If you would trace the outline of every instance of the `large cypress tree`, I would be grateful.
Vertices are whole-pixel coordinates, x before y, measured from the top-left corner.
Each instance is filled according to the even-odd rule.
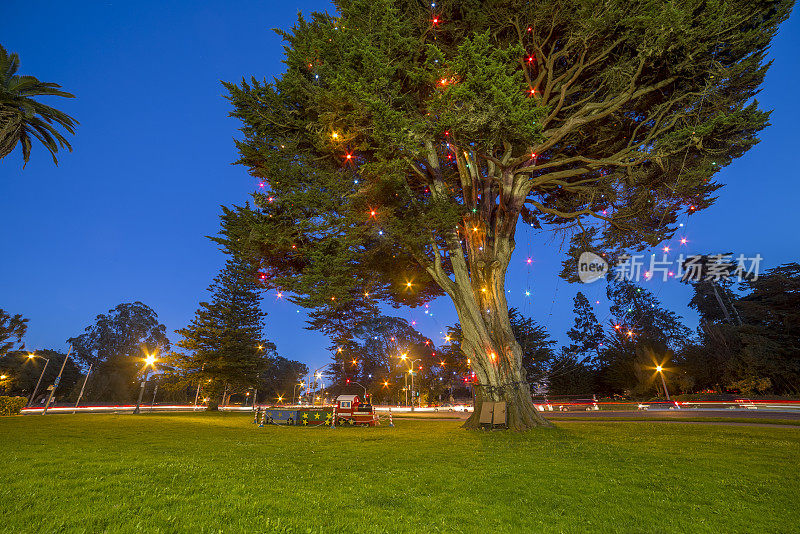
[[[769,117],[753,100],[766,72],[765,54],[772,38],[792,7],[792,0],[683,1],[621,0],[602,2],[552,0],[462,1],[338,0],[338,15],[315,13],[284,33],[286,73],[271,83],[253,80],[227,85],[234,115],[243,122],[240,160],[261,183],[254,205],[224,211],[222,240],[231,249],[249,248],[262,260],[272,283],[297,295],[299,304],[333,316],[381,300],[410,306],[444,293],[453,301],[463,330],[462,346],[476,374],[476,411],[466,426],[476,428],[482,400],[508,400],[509,428],[520,430],[547,423],[535,410],[522,367],[522,351],[512,332],[504,286],[519,221],[573,234],[570,258],[589,247],[612,258],[619,249],[655,244],[675,233],[678,215],[702,210],[713,203],[715,173],[754,146]],[[574,259],[569,259],[564,272],[574,274]]]
[[[257,280],[256,271],[250,263],[237,257],[228,260],[225,266],[208,289],[211,294],[210,302],[201,302],[190,325],[176,332],[183,337],[177,345],[188,352],[177,356],[175,365],[190,381],[200,381],[206,394],[215,401],[221,392],[240,390],[256,386],[259,382],[261,373],[267,369],[270,355],[275,346],[264,338],[264,313],[260,307],[262,289]]]

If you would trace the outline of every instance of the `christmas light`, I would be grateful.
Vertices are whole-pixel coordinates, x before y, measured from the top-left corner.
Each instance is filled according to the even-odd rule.
[[[687,243],[687,239],[685,238],[683,238],[680,240],[681,244],[685,244]]]
[[[666,247],[663,247],[664,252],[669,252],[670,248],[668,246],[664,246]]]
[[[527,263],[528,265],[532,264],[532,260],[531,258],[527,258]]]
[[[334,140],[338,140],[339,136],[339,134],[338,133],[334,131],[331,135],[331,138]]]

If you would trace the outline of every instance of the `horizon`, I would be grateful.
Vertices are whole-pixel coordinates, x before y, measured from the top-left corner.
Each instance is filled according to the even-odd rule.
[[[283,72],[281,40],[270,27],[290,28],[298,12],[331,9],[330,3],[305,1],[268,7],[253,1],[217,9],[211,4],[142,2],[135,5],[70,6],[40,2],[10,2],[1,9],[0,26],[7,51],[20,54],[20,73],[59,84],[76,99],[42,99],[81,121],[70,141],[74,151],[60,153],[57,168],[41,146],[33,146],[33,156],[24,170],[19,147],[0,163],[3,191],[0,206],[7,219],[0,234],[16,250],[0,264],[2,308],[30,319],[24,342],[29,349],[67,350],[66,339],[81,334],[97,317],[122,302],[141,301],[155,310],[174,343],[176,330],[187,325],[226,258],[206,236],[217,234],[220,205],[244,204],[257,184],[244,167],[234,165],[239,122],[226,116],[230,108],[220,82],[252,77],[268,79]],[[724,186],[714,207],[683,220],[685,234],[675,236],[670,245],[676,254],[731,252],[764,257],[760,272],[798,259],[791,236],[799,217],[794,202],[800,190],[796,184],[781,184],[785,169],[793,169],[792,150],[798,138],[795,125],[800,117],[792,98],[798,79],[798,17],[795,13],[781,27],[768,57],[774,61],[758,99],[765,109],[772,109],[771,125],[759,135],[762,142],[719,174]],[[586,294],[604,328],[609,315],[603,282],[571,285],[555,276],[561,267],[558,241],[520,224],[507,286],[509,304],[546,327],[560,345],[572,323],[572,298],[579,289]],[[282,355],[313,367],[330,362],[329,341],[324,335],[304,329],[306,313],[273,290],[265,293],[266,334]],[[441,344],[440,332],[457,320],[451,304],[441,297],[425,308],[403,308],[392,314],[415,322],[420,332]],[[691,288],[674,280],[643,283],[665,306],[679,314],[693,331],[698,316],[688,308]],[[42,14],[34,20],[28,14],[33,9]],[[73,35],[72,27],[85,29]]]

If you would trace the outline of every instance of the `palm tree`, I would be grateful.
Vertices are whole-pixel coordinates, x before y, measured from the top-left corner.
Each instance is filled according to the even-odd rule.
[[[57,166],[56,154],[60,147],[71,151],[71,146],[55,125],[60,125],[70,133],[74,134],[74,126],[78,124],[76,120],[65,113],[36,101],[31,97],[52,95],[73,98],[74,95],[60,90],[60,84],[42,82],[31,76],[21,76],[16,74],[19,67],[19,56],[15,53],[9,54],[0,44],[0,160],[12,152],[18,143],[21,144],[24,163],[29,161],[31,146],[31,137],[38,139],[50,152]]]

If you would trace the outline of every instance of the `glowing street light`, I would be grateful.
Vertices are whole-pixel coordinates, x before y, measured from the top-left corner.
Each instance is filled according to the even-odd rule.
[[[298,382],[300,383],[294,385],[293,388],[293,398],[292,402],[293,406],[295,404],[296,394],[298,390],[298,386],[299,387],[301,391],[304,385],[305,385],[304,382]]]
[[[150,369],[154,367],[157,360],[155,354],[145,354],[144,363],[145,361],[144,370],[144,376],[140,386],[140,390],[136,405],[134,409],[133,414],[140,414],[140,406],[143,396],[145,387]]]
[[[657,365],[656,368],[656,372],[660,375],[662,383],[666,397],[666,401],[671,401],[668,391],[664,377],[663,369],[661,365]]]
[[[31,395],[28,400],[27,406],[30,406],[34,400],[40,384],[46,369],[48,365],[50,360],[42,356],[35,355],[35,351],[34,353],[29,353],[28,356],[29,362],[35,358],[41,358],[45,360],[45,364],[35,387]]]

